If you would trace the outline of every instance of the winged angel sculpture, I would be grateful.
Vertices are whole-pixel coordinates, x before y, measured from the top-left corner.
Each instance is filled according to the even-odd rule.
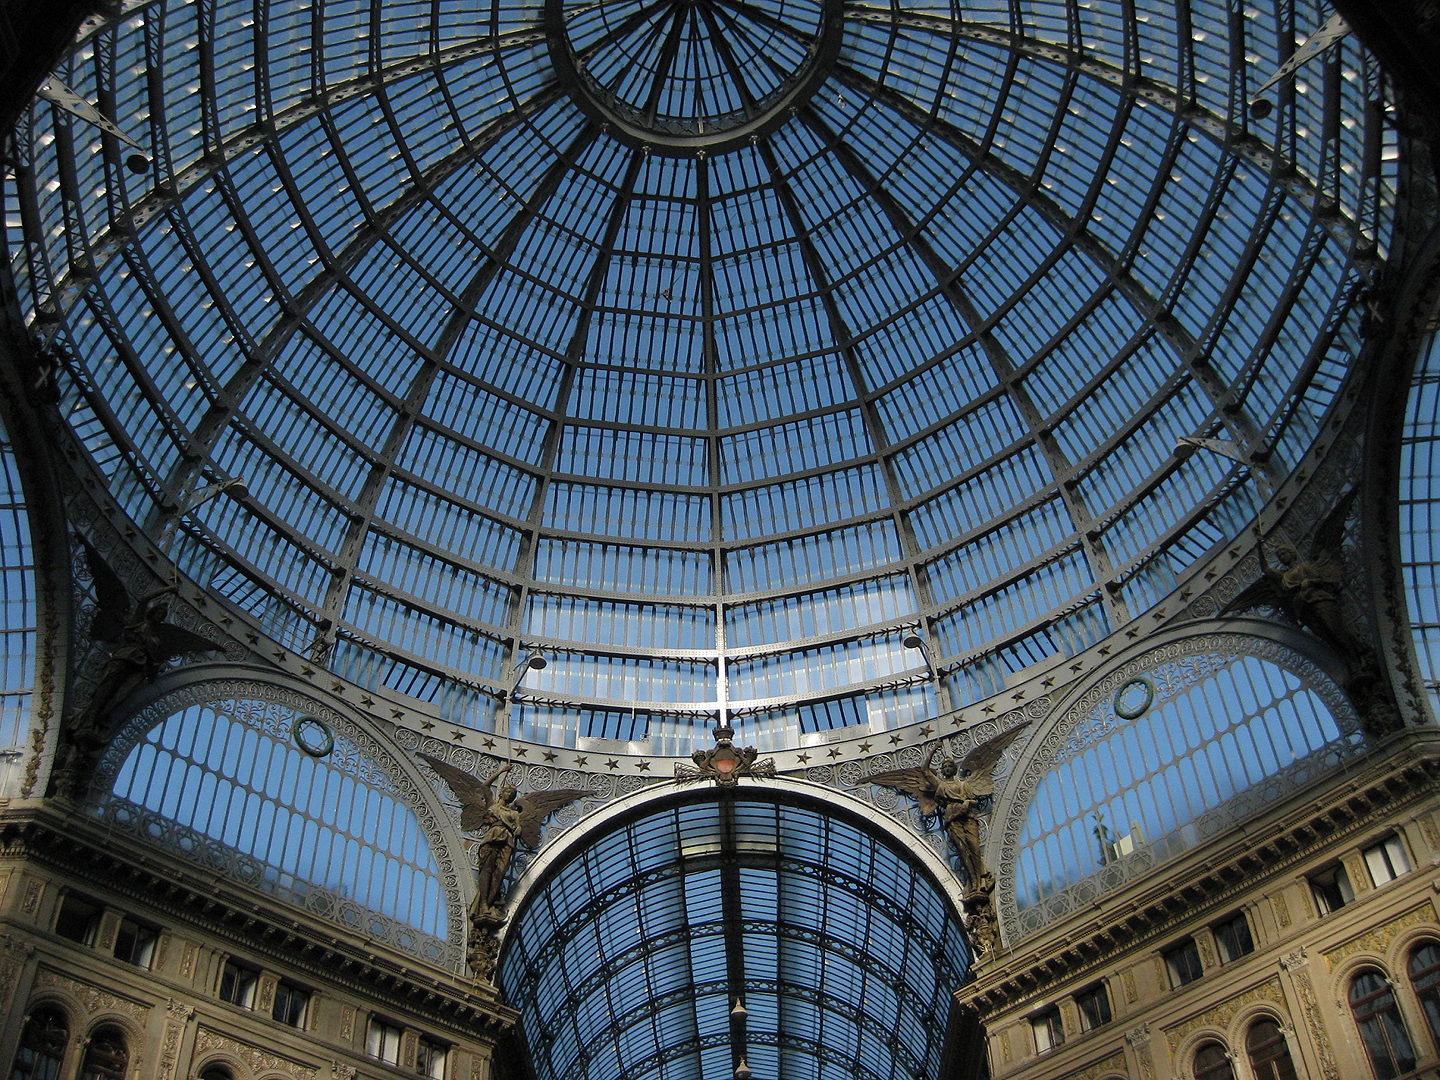
[[[97,602],[89,631],[92,640],[108,647],[107,659],[87,704],[72,720],[59,769],[73,781],[75,770],[104,746],[104,724],[109,714],[145,683],[157,677],[170,662],[190,654],[221,651],[225,646],[168,622],[169,607],[160,599],[179,590],[175,582],[148,593],[133,602],[123,581],[88,540],[80,537]]]
[[[477,891],[471,918],[497,923],[503,921],[500,905],[503,895],[505,876],[518,844],[533,849],[539,845],[544,821],[563,806],[595,793],[584,789],[562,789],[530,792],[519,798],[514,785],[504,784],[496,798],[493,784],[512,767],[508,762],[483,782],[464,770],[424,753],[417,755],[443,779],[461,805],[461,830],[480,834],[477,868]]]
[[[943,827],[962,864],[967,880],[967,899],[988,897],[994,887],[994,879],[985,866],[981,852],[979,822],[981,801],[994,794],[993,769],[1009,746],[1029,724],[1022,724],[972,749],[960,764],[947,755],[938,775],[932,767],[935,756],[940,752],[941,744],[934,745],[922,766],[887,771],[867,777],[867,782],[896,789],[917,799],[923,816],[939,815]]]
[[[1348,672],[1345,687],[1371,735],[1380,736],[1400,727],[1399,714],[1386,687],[1374,650],[1354,635],[1345,624],[1341,599],[1345,586],[1343,547],[1346,520],[1359,488],[1352,488],[1323,519],[1304,557],[1291,545],[1282,545],[1275,551],[1283,566],[1271,566],[1263,542],[1257,545],[1262,577],[1242,591],[1225,609],[1235,613],[1259,607],[1273,607],[1321,639],[1346,661]]]

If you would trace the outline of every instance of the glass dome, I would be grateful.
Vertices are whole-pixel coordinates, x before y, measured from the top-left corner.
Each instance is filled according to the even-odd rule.
[[[1395,153],[1378,69],[1348,38],[1284,88],[1268,119],[1247,119],[1244,100],[1326,12],[1158,0],[884,5],[807,0],[383,3],[152,2],[90,32],[59,75],[154,150],[152,173],[130,174],[114,141],[41,102],[17,135],[20,198],[7,224],[13,270],[34,331],[64,353],[60,406],[123,506],[197,583],[253,614],[276,641],[354,682],[418,699],[455,723],[558,745],[600,736],[681,754],[727,719],[744,743],[781,748],[827,728],[905,725],[999,692],[1012,673],[1082,651],[1158,603],[1196,560],[1239,533],[1254,511],[1248,473],[1280,478],[1300,460],[1359,348],[1357,288],[1390,228]],[[1174,453],[1181,435],[1228,441],[1237,456]]]

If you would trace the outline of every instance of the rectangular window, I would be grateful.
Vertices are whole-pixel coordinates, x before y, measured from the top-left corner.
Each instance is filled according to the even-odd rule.
[[[122,920],[117,932],[114,950],[115,957],[138,967],[150,969],[158,936],[157,930],[127,918]]]
[[[445,1045],[422,1037],[418,1042],[417,1059],[417,1074],[430,1080],[445,1080],[445,1071],[448,1049]]]
[[[258,979],[258,972],[233,961],[226,961],[223,967],[219,993],[220,999],[246,1009],[253,1008],[255,992]]]
[[[1399,836],[1392,836],[1375,845],[1364,849],[1363,853],[1373,884],[1377,887],[1409,872],[1412,868]]]
[[[1064,1044],[1065,1038],[1063,1023],[1058,1008],[1052,1008],[1030,1019],[1038,1053],[1043,1053]]]
[[[309,991],[282,980],[277,984],[272,1011],[273,1019],[293,1027],[304,1028],[310,997]]]
[[[99,904],[77,894],[67,893],[62,899],[55,925],[55,932],[60,936],[87,945],[93,945],[98,931],[102,910]]]
[[[1254,951],[1254,944],[1245,915],[1242,911],[1212,927],[1221,963],[1230,963]]]
[[[1171,988],[1177,988],[1194,981],[1202,975],[1203,971],[1197,947],[1193,939],[1187,939],[1162,953],[1168,971]]]
[[[1108,993],[1103,982],[1076,995],[1075,1000],[1079,1011],[1082,1031],[1091,1031],[1109,1022],[1112,1017]]]
[[[398,1065],[399,1060],[402,1029],[398,1026],[376,1018],[371,1018],[368,1028],[366,1050],[369,1055],[391,1065]]]
[[[1343,865],[1338,864],[1328,869],[1320,872],[1310,878],[1310,884],[1320,915],[1326,915],[1343,907],[1354,900],[1354,893]]]

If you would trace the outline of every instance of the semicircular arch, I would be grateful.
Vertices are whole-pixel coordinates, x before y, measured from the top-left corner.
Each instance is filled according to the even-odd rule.
[[[1364,746],[1359,718],[1334,676],[1334,658],[1300,632],[1255,618],[1187,626],[1127,651],[1061,701],[1030,739],[996,800],[988,841],[990,863],[997,868],[996,912],[1007,941],[1013,943],[1074,908],[1090,902],[1259,808],[1261,790],[1267,799],[1305,783]],[[1158,799],[1153,792],[1178,776],[1185,792],[1222,792],[1192,805],[1187,798]]]
[[[121,726],[96,768],[86,801],[87,811],[107,822],[310,912],[442,967],[458,971],[463,959],[465,891],[453,854],[460,846],[429,788],[366,720],[317,695],[233,665],[216,665],[209,669],[190,669],[158,683],[150,699]],[[293,728],[308,716],[333,737],[333,750],[319,758],[296,741]]]
[[[737,789],[656,787],[630,794],[567,831],[562,841],[542,851],[515,886],[496,980],[522,1013],[541,1077],[611,1075],[617,1057],[624,1072],[689,1055],[730,1057],[736,1026],[731,1010],[740,1002],[750,1065],[759,1074],[783,1074],[785,1055],[850,1062],[856,1074],[879,1079],[934,1072],[945,1037],[951,995],[968,974],[969,960],[958,881],[931,847],[859,801],[799,780],[760,781]],[[638,980],[647,990],[620,1013],[599,1004]]]

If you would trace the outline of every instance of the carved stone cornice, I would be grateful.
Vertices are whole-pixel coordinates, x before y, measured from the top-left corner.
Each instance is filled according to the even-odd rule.
[[[519,1013],[500,1003],[493,989],[443,969],[414,966],[409,957],[297,909],[280,908],[272,899],[157,850],[118,847],[102,825],[39,801],[0,809],[0,861],[28,859],[56,872],[81,878],[182,924],[270,959],[281,969],[307,974],[321,984],[346,989],[378,1003],[383,1002],[444,1027],[469,1034],[505,1032],[515,1024]]]
[[[1368,763],[1343,776],[1334,775],[1315,782],[1269,813],[1248,821],[1229,843],[1217,842],[1189,852],[1156,872],[1106,896],[1104,916],[1095,906],[1058,920],[1016,949],[999,952],[976,980],[957,991],[957,1000],[976,1009],[982,1019],[1041,995],[1066,981],[1086,976],[1148,942],[1156,942],[1198,916],[1284,874],[1287,869],[1318,854],[1338,838],[1361,831],[1394,814],[1397,807],[1431,794],[1440,778],[1440,731],[1414,729],[1393,735],[1378,744]]]

